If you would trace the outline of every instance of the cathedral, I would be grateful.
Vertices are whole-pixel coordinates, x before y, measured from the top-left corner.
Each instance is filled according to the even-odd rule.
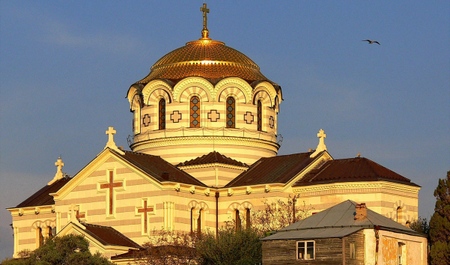
[[[55,163],[56,172],[46,185],[16,206],[8,208],[11,215],[14,234],[14,258],[20,251],[36,249],[49,237],[72,233],[84,235],[88,239],[92,253],[98,251],[107,257],[123,254],[132,249],[137,249],[151,238],[152,231],[159,230],[187,232],[215,232],[230,221],[244,225],[251,224],[252,212],[264,209],[264,201],[286,200],[295,196],[297,202],[309,206],[313,214],[348,200],[364,203],[373,211],[404,225],[418,217],[418,196],[420,187],[405,177],[365,157],[333,158],[326,148],[326,132],[321,129],[317,132],[318,141],[316,149],[287,155],[277,155],[280,145],[280,135],[278,131],[278,117],[283,97],[281,86],[268,78],[254,61],[239,51],[211,38],[207,24],[208,9],[205,4],[201,8],[203,15],[203,26],[200,37],[166,54],[153,64],[148,75],[130,85],[126,93],[132,115],[132,137],[128,138],[129,150],[116,146],[113,127],[106,128],[105,148],[75,175],[69,178],[63,171],[64,162],[59,157]]]

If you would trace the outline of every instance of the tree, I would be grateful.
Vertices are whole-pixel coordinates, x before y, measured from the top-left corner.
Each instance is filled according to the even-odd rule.
[[[437,188],[435,189],[434,194],[436,198],[435,211],[430,220],[430,241],[431,245],[430,256],[430,261],[432,265],[445,265],[450,264],[450,171],[447,171],[447,179],[439,179]]]
[[[258,264],[262,262],[262,245],[260,239],[260,234],[254,229],[245,229],[237,230],[233,227],[229,226],[219,230],[217,237],[214,234],[210,233],[202,235],[201,239],[197,242],[196,247],[199,257],[199,264],[204,265],[235,265]]]
[[[12,259],[2,262],[2,265],[62,265],[67,264],[90,265],[112,265],[112,263],[98,253],[92,255],[89,250],[89,243],[82,235],[65,235],[67,236],[57,237],[45,241],[43,245],[34,251],[30,252],[28,257],[24,257],[20,259]]]
[[[418,219],[415,220],[410,223],[410,228],[415,231],[427,235],[427,238],[429,238],[429,231],[430,229],[429,224],[426,218],[423,218],[419,216]]]
[[[269,202],[268,200],[264,201],[264,208],[261,210],[252,211],[251,219],[252,227],[258,231],[264,234],[270,232],[279,230],[291,224],[301,220],[311,215],[312,206],[307,206],[303,200],[303,204],[298,204],[298,195],[293,196],[289,196],[287,200],[279,199],[275,201]]]
[[[195,264],[198,259],[198,255],[195,246],[197,239],[196,233],[185,233],[162,230],[160,231],[153,231],[152,234],[151,240],[143,245],[143,250],[137,251],[134,252],[134,259],[136,264],[143,265],[172,265]]]

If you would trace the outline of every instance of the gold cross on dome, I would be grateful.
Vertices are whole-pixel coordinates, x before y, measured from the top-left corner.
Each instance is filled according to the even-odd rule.
[[[209,9],[207,8],[207,4],[205,3],[203,3],[203,5],[200,9],[201,12],[203,12],[203,28],[204,30],[207,29],[207,13],[209,13]]]

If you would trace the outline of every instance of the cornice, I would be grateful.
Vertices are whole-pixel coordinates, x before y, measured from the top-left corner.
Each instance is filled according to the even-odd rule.
[[[362,190],[384,190],[388,193],[388,190],[398,192],[418,194],[420,187],[417,187],[403,184],[384,181],[371,181],[369,182],[351,182],[337,183],[321,184],[317,184],[309,186],[293,187],[293,192],[302,194],[309,193],[313,195],[328,193],[338,194],[345,193],[349,193],[349,190],[361,191]]]

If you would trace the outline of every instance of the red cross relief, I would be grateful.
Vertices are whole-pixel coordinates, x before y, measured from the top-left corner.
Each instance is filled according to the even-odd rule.
[[[114,198],[114,188],[121,187],[123,187],[123,182],[114,182],[113,179],[113,171],[109,171],[109,183],[102,184],[100,185],[100,189],[109,189],[109,214],[111,215],[113,214],[114,204],[113,206]]]
[[[85,218],[85,213],[80,213],[80,212],[78,209],[76,212],[76,219],[79,220],[82,218]]]
[[[153,206],[147,207],[147,202],[148,201],[144,200],[144,204],[143,208],[137,208],[137,212],[139,213],[143,213],[144,221],[144,233],[147,233],[148,213],[152,213],[154,211],[154,207]]]

